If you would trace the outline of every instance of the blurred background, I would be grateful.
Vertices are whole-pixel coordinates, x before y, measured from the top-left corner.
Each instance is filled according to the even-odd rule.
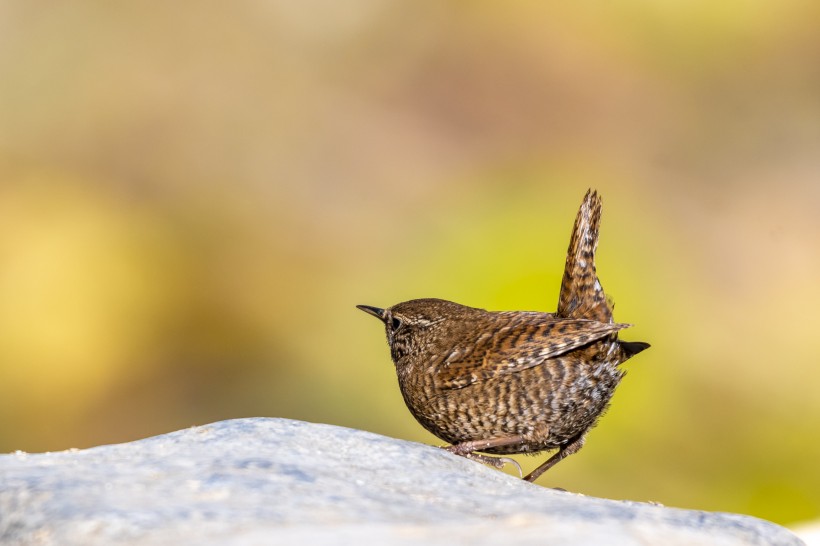
[[[440,445],[415,422],[401,400],[381,324],[354,308],[356,304],[386,306],[415,297],[439,297],[490,309],[554,310],[572,223],[586,188],[595,186],[605,197],[598,270],[616,304],[616,320],[636,324],[622,336],[654,345],[627,365],[628,375],[585,448],[539,481],[590,495],[653,501],[679,507],[743,512],[787,524],[820,516],[820,347],[816,341],[820,288],[820,3],[793,0],[771,3],[631,0],[610,4],[414,2],[401,0],[70,3],[0,2],[0,452],[57,450],[120,442],[232,417],[276,416],[348,426]],[[526,471],[542,458],[521,458]]]

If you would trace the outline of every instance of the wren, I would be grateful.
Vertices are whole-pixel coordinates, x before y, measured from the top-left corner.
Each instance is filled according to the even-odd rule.
[[[602,206],[598,193],[590,190],[586,194],[574,223],[556,313],[512,311],[492,312],[439,299],[418,299],[400,303],[386,309],[363,305],[357,307],[383,321],[402,396],[411,413],[425,429],[449,444],[449,451],[498,467],[515,460],[485,455],[531,454],[556,449],[553,455],[523,479],[532,481],[566,457],[581,449],[586,435],[606,409],[625,372],[618,367],[629,358],[649,347],[648,343],[619,341],[617,332],[631,325],[613,322],[612,307],[596,274],[595,260]]]

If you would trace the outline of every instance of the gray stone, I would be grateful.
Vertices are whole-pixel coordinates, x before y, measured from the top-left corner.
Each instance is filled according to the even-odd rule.
[[[40,454],[15,453],[0,456],[0,541],[3,545],[34,544],[266,545],[271,543],[326,544],[536,544],[795,545],[803,543],[785,528],[748,516],[674,509],[648,504],[600,499],[543,488],[432,447],[345,428],[280,419],[255,418],[220,422],[124,444]]]

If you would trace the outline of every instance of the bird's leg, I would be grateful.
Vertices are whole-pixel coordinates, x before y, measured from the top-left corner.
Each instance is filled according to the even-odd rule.
[[[515,435],[481,440],[475,440],[462,442],[445,447],[446,450],[458,455],[465,456],[476,451],[481,451],[492,448],[505,446],[522,443],[525,439],[520,435]]]
[[[501,469],[507,464],[513,464],[517,469],[520,475],[524,475],[518,462],[511,458],[505,457],[496,457],[480,454],[475,452],[491,448],[517,444],[523,442],[523,437],[519,435],[495,438],[484,440],[477,440],[458,443],[444,448],[452,453]]]
[[[570,455],[575,453],[583,447],[585,439],[583,433],[582,435],[577,436],[567,444],[561,447],[557,453],[553,454],[550,458],[524,478],[527,481],[533,482],[541,475],[563,459]]]

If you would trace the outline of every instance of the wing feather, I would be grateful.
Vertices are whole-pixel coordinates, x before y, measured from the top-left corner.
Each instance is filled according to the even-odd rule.
[[[626,324],[603,323],[594,320],[557,318],[551,316],[549,320],[505,325],[491,333],[482,332],[474,343],[459,346],[440,358],[435,370],[437,384],[442,388],[457,389],[502,375],[515,373],[540,365],[547,360],[584,346],[630,326]]]

